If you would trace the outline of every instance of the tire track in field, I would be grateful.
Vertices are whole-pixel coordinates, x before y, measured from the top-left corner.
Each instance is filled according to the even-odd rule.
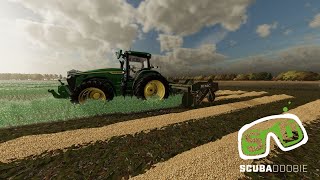
[[[267,94],[267,92],[263,91],[256,92],[256,91],[249,92],[243,91],[234,91],[226,90],[226,92],[222,92],[223,95],[221,95],[215,98],[215,102],[217,102],[225,100],[231,100],[244,98],[249,97],[256,97],[261,96]],[[207,98],[206,98],[202,101],[205,102],[209,102]]]
[[[229,99],[238,99],[248,97],[255,97],[260,96],[268,93],[263,91],[259,92],[253,91],[251,92],[247,92],[240,94],[229,94],[231,95],[217,97],[215,100],[217,101]]]
[[[227,179],[237,179],[245,176],[240,171],[239,166],[252,164],[253,160],[244,160],[239,157],[237,143],[238,132],[236,132],[225,136],[221,139],[198,147],[180,154],[163,163],[158,163],[155,168],[152,169],[143,174],[133,178],[134,179],[217,179],[224,177]],[[317,120],[320,116],[320,107],[320,99],[298,107],[288,112],[298,116],[304,124]]]
[[[238,94],[242,94],[247,93],[247,91],[237,90],[239,91],[225,90],[220,90],[216,92],[216,95],[219,96],[231,95]]]
[[[96,128],[80,129],[56,133],[26,136],[5,142],[0,144],[0,161],[5,163],[13,161],[15,159],[21,159],[33,155],[39,155],[44,152],[59,149],[64,149],[73,145],[93,143],[99,140],[104,141],[109,139],[114,136],[118,136],[137,133],[143,131],[147,131],[152,129],[161,128],[166,126],[191,120],[201,119],[202,118],[219,115],[243,109],[287,99],[294,97],[283,94],[281,95],[276,95],[257,98],[251,100],[204,108],[187,111],[180,113],[174,113],[151,117],[144,118],[122,122],[102,127]]]

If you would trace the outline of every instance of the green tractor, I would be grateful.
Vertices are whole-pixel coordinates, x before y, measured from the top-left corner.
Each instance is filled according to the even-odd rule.
[[[120,51],[116,53],[120,63],[120,68],[112,68],[100,69],[82,72],[80,71],[72,70],[67,73],[67,85],[60,80],[61,85],[58,88],[58,93],[53,90],[47,90],[56,98],[71,99],[71,102],[82,104],[90,99],[95,100],[103,100],[110,101],[116,96],[135,96],[140,99],[146,100],[151,99],[157,99],[162,100],[168,98],[169,94],[169,89],[184,93],[183,94],[182,101],[182,105],[186,107],[196,106],[202,103],[206,97],[209,103],[215,101],[215,93],[218,89],[218,83],[216,83],[211,80],[203,82],[198,82],[188,81],[188,83],[170,83],[157,71],[153,70],[154,68],[150,63],[151,53],[132,51],[126,51],[123,53],[121,49]]]
[[[70,99],[74,103],[84,104],[89,99],[110,101],[116,96],[123,96],[130,95],[145,100],[153,98],[162,100],[168,98],[169,94],[169,82],[159,72],[155,71],[153,66],[150,64],[151,54],[149,53],[133,51],[124,51],[121,50],[116,53],[120,63],[120,68],[112,68],[100,69],[82,72],[74,70],[69,71],[67,74],[67,85],[60,80],[61,85],[58,88],[58,93],[53,90],[47,90],[56,98],[61,98]]]

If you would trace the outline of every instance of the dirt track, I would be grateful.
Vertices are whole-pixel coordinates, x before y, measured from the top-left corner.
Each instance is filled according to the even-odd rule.
[[[106,140],[114,136],[126,135],[127,134],[132,134],[143,131],[164,127],[168,125],[182,122],[194,119],[200,119],[205,117],[214,116],[234,111],[269,103],[291,98],[291,96],[285,95],[276,95],[272,96],[268,96],[247,101],[240,102],[192,110],[180,113],[175,113],[152,117],[145,118],[123,122],[99,128],[82,129],[50,134],[37,135],[27,136],[8,141],[0,144],[0,162],[10,162],[10,159],[21,159],[33,155],[38,155],[43,152],[58,149],[63,149],[78,144],[83,144],[95,142],[99,140]]]
[[[146,173],[133,178],[134,179],[217,179],[224,177],[227,179],[237,179],[244,175],[238,171],[241,164],[245,165],[254,162],[251,160],[243,160],[238,156],[237,139],[238,132],[234,133],[230,134],[217,141],[203,145],[178,155],[163,163],[157,164],[155,168],[148,171]],[[315,107],[320,107],[320,100],[318,100],[299,107],[290,111],[289,112],[298,116],[304,124],[315,120],[320,117],[320,109]]]

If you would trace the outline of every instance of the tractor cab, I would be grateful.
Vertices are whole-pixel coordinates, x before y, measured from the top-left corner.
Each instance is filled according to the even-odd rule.
[[[145,90],[139,87],[137,88],[138,84],[139,86],[143,83],[149,83],[147,81],[149,77],[153,78],[154,75],[160,77],[163,82],[158,81],[162,88],[164,93],[160,94],[160,99],[166,98],[168,93],[167,94],[168,88],[168,83],[165,78],[164,78],[156,71],[152,70],[154,67],[150,64],[151,55],[150,53],[134,51],[126,51],[123,53],[121,49],[120,51],[115,53],[120,62],[121,68],[123,70],[124,74],[121,85],[122,93],[123,97],[127,94],[135,95],[144,98],[146,97],[145,94],[141,95],[136,94],[143,94],[140,92]],[[155,94],[157,91],[152,89],[151,93]],[[156,88],[155,84],[153,89],[157,89]],[[146,87],[146,84],[142,85]],[[151,83],[154,84],[154,82]]]
[[[122,60],[120,60],[121,70],[122,68],[126,75],[127,74],[129,78],[134,78],[137,73],[143,70],[150,70],[152,67],[150,63],[151,55],[150,53],[141,52],[133,51],[125,51],[123,54],[121,49],[120,51],[116,53],[118,59],[122,58]]]

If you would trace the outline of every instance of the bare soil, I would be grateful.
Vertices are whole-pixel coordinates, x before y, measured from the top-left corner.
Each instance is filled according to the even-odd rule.
[[[230,134],[217,141],[203,145],[178,155],[165,162],[155,165],[156,167],[141,175],[132,179],[218,179],[223,176],[227,179],[236,179],[244,177],[244,174],[240,173],[239,170],[240,165],[248,165],[253,163],[253,160],[243,160],[239,157],[237,149],[237,140],[238,132]],[[320,107],[320,99],[302,106],[297,107],[289,112],[300,117],[303,123],[309,123],[320,118],[320,109],[314,107]],[[262,124],[266,127],[259,127],[263,129],[269,127],[268,124]],[[270,147],[274,150],[274,145]]]

